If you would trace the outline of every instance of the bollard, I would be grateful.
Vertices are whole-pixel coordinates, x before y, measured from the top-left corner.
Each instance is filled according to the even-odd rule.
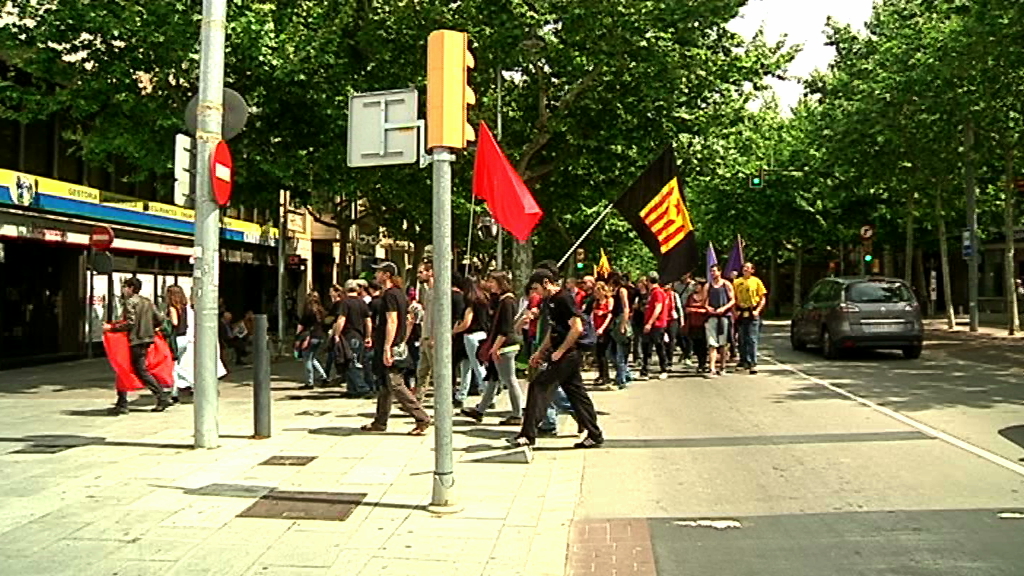
[[[271,376],[269,352],[268,327],[268,320],[265,314],[255,315],[254,324],[253,345],[254,355],[253,359],[254,377],[253,383],[255,439],[265,439],[271,437]]]

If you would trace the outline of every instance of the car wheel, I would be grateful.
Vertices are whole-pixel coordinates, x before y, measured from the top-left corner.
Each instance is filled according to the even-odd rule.
[[[918,344],[902,348],[902,351],[904,358],[912,360],[920,358],[922,351],[922,345]]]
[[[823,354],[826,359],[833,360],[838,358],[838,350],[827,328],[824,328],[822,336],[822,344]]]
[[[796,332],[795,326],[791,325],[790,336],[791,347],[795,351],[804,351],[807,347],[805,343],[801,341]]]

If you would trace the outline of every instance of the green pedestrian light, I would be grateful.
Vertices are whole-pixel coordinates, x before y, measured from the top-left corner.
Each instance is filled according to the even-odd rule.
[[[584,267],[584,263],[580,262],[579,261],[576,265],[577,269],[582,270]]]
[[[869,254],[866,254],[864,257],[865,262],[869,263],[873,261],[873,255]]]

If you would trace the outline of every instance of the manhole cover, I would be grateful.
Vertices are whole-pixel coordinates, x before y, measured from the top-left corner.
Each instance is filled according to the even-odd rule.
[[[278,455],[269,458],[259,465],[289,466],[305,466],[317,458],[314,456],[300,456]]]
[[[54,454],[59,453],[74,447],[75,446],[63,445],[46,445],[34,444],[18,450],[11,452],[13,454]]]
[[[365,499],[367,493],[341,493],[288,491],[274,490],[262,497],[238,516],[243,517],[276,519],[342,521],[346,520],[357,506]]]

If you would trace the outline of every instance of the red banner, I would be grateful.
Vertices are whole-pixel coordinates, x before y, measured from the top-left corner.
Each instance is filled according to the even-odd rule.
[[[128,334],[124,332],[105,332],[103,338],[104,346],[108,360],[116,376],[115,386],[118,391],[125,392],[140,390],[145,388],[132,369]],[[157,332],[155,342],[150,347],[147,354],[147,367],[160,385],[166,388],[173,387],[173,377],[174,361],[170,348],[161,334]]]

